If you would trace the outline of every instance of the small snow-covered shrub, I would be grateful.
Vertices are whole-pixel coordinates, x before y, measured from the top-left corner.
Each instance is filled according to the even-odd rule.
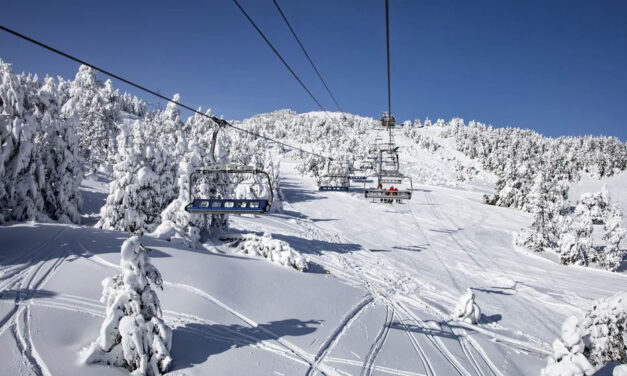
[[[454,314],[454,318],[471,324],[476,324],[479,320],[481,316],[481,312],[480,309],[474,300],[474,293],[468,288],[465,293],[461,296],[456,305]]]
[[[594,373],[594,369],[588,360],[584,355],[584,342],[582,341],[583,333],[575,316],[569,316],[562,325],[562,333],[561,338],[557,339],[552,343],[554,354],[549,360],[548,364],[542,371],[541,376],[589,376]]]
[[[550,358],[547,366],[542,372],[542,376],[569,376],[592,375],[595,371],[593,365],[598,368],[610,362],[615,361],[625,364],[627,360],[627,292],[621,292],[609,298],[597,301],[590,310],[586,312],[582,323],[574,316],[568,317],[562,325],[562,336],[554,341],[553,345],[554,355]],[[619,374],[625,371],[621,367],[615,367],[614,374]]]
[[[241,253],[263,257],[275,263],[295,268],[300,271],[304,271],[308,268],[308,264],[305,258],[297,251],[290,246],[287,242],[277,239],[273,239],[269,233],[265,233],[262,237],[254,234],[245,234],[226,237],[220,239],[226,241],[228,246],[235,248]]]
[[[586,313],[583,322],[583,328],[586,335],[586,349],[585,354],[593,365],[602,365],[613,360],[623,363],[627,363],[627,292],[621,292],[608,299],[597,301],[591,310]]]
[[[138,236],[132,236],[123,243],[121,250],[121,273],[112,278],[108,277],[102,281],[103,289],[101,301],[106,304],[106,317],[101,327],[99,336],[82,354],[84,363],[102,363],[128,369],[134,375],[160,375],[168,370],[172,361],[170,356],[171,340],[171,330],[164,323],[158,297],[152,287],[162,288],[162,278],[160,273],[150,262],[146,254],[147,249],[141,244]]]

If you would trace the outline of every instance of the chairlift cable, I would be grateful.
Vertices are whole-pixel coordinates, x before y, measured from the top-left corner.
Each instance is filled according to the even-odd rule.
[[[320,108],[327,116],[332,122],[333,120],[327,111],[318,100],[307,87],[290,66],[276,49],[273,45],[261,30],[244,9],[237,0],[233,0],[233,1],[241,11],[243,14],[271,49],[301,86]]]
[[[339,110],[346,119],[346,115],[325,81],[313,61],[309,54],[302,43],[300,39],[291,25],[286,16],[278,4],[276,0],[272,0],[275,6],[288,27],[291,33],[294,37],[309,62],[316,73],[321,82]]]
[[[279,6],[277,1],[273,0],[275,6],[291,32],[298,44],[314,70],[327,91],[339,110],[342,114],[343,119],[345,120],[348,118],[344,112],[319,71],[315,65],[312,59],[292,27],[283,11]],[[339,127],[343,134],[348,138],[350,138],[345,131],[343,127]],[[356,133],[352,128],[353,138],[357,137]]]
[[[334,159],[311,151],[303,149],[255,132],[239,127],[219,118],[205,114],[189,106],[173,100],[159,93],[111,72],[107,71],[76,57],[15,31],[0,24],[0,29],[20,38],[71,60],[80,64],[85,65],[102,73],[147,93],[151,94],[159,98],[207,118],[209,118],[217,124],[227,126],[241,132],[263,139],[267,140],[294,150],[325,159],[332,160]]]

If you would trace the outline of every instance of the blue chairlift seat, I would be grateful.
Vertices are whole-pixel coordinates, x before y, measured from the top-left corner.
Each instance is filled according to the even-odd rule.
[[[185,210],[191,213],[227,214],[245,214],[256,213],[258,214],[266,212],[269,208],[269,201],[264,199],[194,199],[192,203],[188,204],[185,208]]]
[[[347,192],[349,191],[349,187],[347,186],[319,186],[319,191],[338,191]]]

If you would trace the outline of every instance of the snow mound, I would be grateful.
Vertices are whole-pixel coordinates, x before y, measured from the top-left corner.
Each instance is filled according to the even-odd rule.
[[[138,236],[133,236],[124,242],[121,248],[121,266],[122,274],[105,278],[102,283],[103,287],[101,302],[106,303],[106,317],[101,327],[99,337],[82,353],[84,363],[102,363],[128,369],[134,375],[160,375],[168,370],[172,362],[170,354],[172,334],[170,328],[166,326],[162,318],[162,313],[159,300],[151,285],[162,288],[162,278],[160,272],[151,264],[146,255],[147,250],[140,242]]]
[[[308,268],[308,264],[305,258],[297,251],[290,246],[287,242],[277,239],[273,239],[270,233],[265,233],[262,237],[254,234],[229,235],[228,237],[223,237],[220,239],[228,243],[226,244],[232,248],[236,248],[239,253],[253,255],[265,258],[280,265],[292,267],[300,271],[304,271]]]
[[[481,312],[478,306],[474,300],[474,296],[473,292],[468,288],[465,293],[461,296],[455,308],[455,312],[454,314],[456,319],[472,324],[476,324],[479,320],[481,316]]]
[[[549,363],[542,371],[541,376],[589,376],[594,373],[594,369],[588,360],[584,355],[584,344],[582,340],[583,332],[579,325],[577,318],[574,316],[569,316],[562,325],[562,337],[554,341],[552,346],[554,353],[553,357],[549,359]]]

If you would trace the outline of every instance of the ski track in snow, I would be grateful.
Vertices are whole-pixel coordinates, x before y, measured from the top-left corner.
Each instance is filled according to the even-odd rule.
[[[386,294],[380,294],[388,306],[389,315],[395,315],[400,322],[427,374],[435,375],[434,368],[416,335],[426,339],[425,343],[431,346],[461,375],[502,376],[501,372],[491,361],[481,346],[462,328],[446,327],[453,333],[470,369],[461,364],[442,341],[429,333],[429,328],[408,308],[403,305],[401,300],[410,300],[416,308],[426,309],[440,318],[443,323],[450,321],[450,317],[438,307],[428,303],[423,299],[419,299],[416,291],[409,295],[397,289],[408,277],[399,272],[393,266],[381,265],[382,259],[367,256],[375,254],[362,244],[365,252],[351,252],[349,261],[345,256],[335,254],[309,255],[310,259],[352,285],[364,287],[375,294],[380,290],[387,289]],[[502,267],[481,250],[481,246],[468,238],[457,223],[444,213],[439,211],[439,204],[430,192],[424,192],[427,206],[438,224],[443,228],[452,226],[452,230],[446,234],[480,271],[488,273],[485,266],[478,262],[475,255],[479,254],[490,261],[498,270],[503,271]],[[290,228],[297,231],[306,238],[336,243],[343,241],[360,244],[352,239],[355,234],[336,234],[332,236],[308,219],[295,218],[290,221]],[[492,332],[486,329],[473,326],[468,327],[497,341],[518,347],[527,351],[533,351],[543,354],[549,353],[545,348],[546,344],[531,337],[533,344]],[[371,374],[376,356],[385,342],[380,339],[388,335],[384,327],[375,340],[362,366],[361,375]],[[428,247],[432,252],[458,292],[463,292],[452,272],[433,247]],[[430,241],[419,222],[415,220],[415,215],[411,204],[407,212],[417,230],[428,246]],[[424,328],[423,333],[417,334],[409,330],[405,320],[410,320],[411,324]],[[327,341],[339,342],[340,338],[331,336]],[[482,222],[482,217],[470,224],[471,227]],[[425,283],[413,277],[409,277],[420,285]],[[380,276],[386,273],[390,275],[387,279]],[[538,317],[535,313],[529,311],[530,316]],[[383,269],[385,273],[371,273]],[[280,222],[275,217],[271,222]],[[468,246],[472,247],[473,253],[469,251]],[[324,358],[336,359],[328,355]],[[292,206],[287,202],[286,209]],[[447,307],[447,301],[441,304]],[[528,310],[523,304],[519,302],[521,306]],[[462,238],[457,238],[458,232]]]
[[[397,293],[397,287],[389,285],[389,283],[379,278],[373,278],[367,274],[358,275],[353,273],[347,272],[351,268],[344,268],[325,262],[324,258],[316,258],[316,261],[320,263],[327,268],[333,270],[333,274],[339,275],[345,278],[350,282],[354,283],[359,280],[358,285],[366,286],[369,290],[373,290],[373,285],[379,285],[384,284],[389,290],[385,293],[378,293],[374,291],[371,293],[378,294],[386,302],[389,313],[388,317],[392,317],[396,314],[405,329],[405,332],[408,336],[424,369],[427,370],[427,375],[434,375],[433,367],[420,346],[415,339],[414,334],[409,331],[398,312],[398,307],[392,299],[394,294]],[[383,346],[389,330],[389,324],[387,321],[375,340],[367,357],[368,361],[364,362],[362,370],[362,375],[370,375],[377,355]],[[439,352],[443,354],[444,358],[456,368],[458,367],[454,358],[447,350],[443,350],[442,345],[432,342]],[[318,229],[312,230],[313,224],[307,223],[307,233],[320,235],[324,232]],[[325,240],[330,241],[329,237],[321,236]],[[366,268],[362,265],[358,270]],[[352,241],[352,239],[344,237],[347,240]],[[370,250],[366,250],[371,254],[374,254]],[[400,279],[401,285],[404,279]]]
[[[504,275],[512,281],[516,281],[516,278],[512,278],[509,273],[505,271],[503,267],[482,249],[481,245],[468,238],[465,231],[459,231],[459,232],[466,242],[470,244],[475,251],[483,255],[482,259],[486,260],[494,266]],[[440,214],[438,210],[439,205],[436,200],[430,192],[427,192],[425,197],[431,202],[430,208],[435,218],[439,220],[441,224],[445,225],[445,221],[447,221],[455,227],[453,228],[462,229],[445,213]],[[550,326],[546,324],[545,320],[517,299],[513,300],[520,308],[528,313],[549,332],[553,332],[553,330]],[[479,266],[482,271],[486,272],[485,266],[479,264],[473,256],[471,256],[468,250],[456,237],[456,233],[451,232],[449,235],[458,246],[462,250]],[[556,282],[552,280],[550,276],[546,276],[554,285]],[[442,218],[443,215],[446,219],[446,220]],[[557,332],[553,334],[557,336]]]
[[[13,300],[13,306],[9,311],[0,321],[0,337],[8,330],[16,344],[18,350],[22,355],[29,373],[37,375],[47,376],[51,374],[47,367],[38,353],[31,336],[30,324],[31,316],[30,306],[40,289],[50,280],[69,256],[68,252],[48,247],[69,228],[63,227],[62,229],[46,240],[8,260],[3,261],[14,266],[4,267],[0,272],[4,278],[0,287],[0,295],[5,294],[8,289],[13,289],[15,296]]]
[[[243,314],[225,304],[204,291],[189,285],[164,281],[164,285],[176,288],[179,288],[197,295],[204,299],[209,301],[230,313],[251,327],[258,329],[273,337],[275,341],[288,350],[307,364],[325,374],[334,374],[325,367],[314,363],[311,355],[304,350],[286,340],[280,338],[280,336],[261,326],[257,323]]]
[[[361,376],[367,376],[371,375],[376,357],[386,341],[390,326],[394,317],[394,312],[390,308],[386,306],[386,314],[383,325],[374,340],[367,355],[363,364],[362,369]]]
[[[374,296],[368,295],[353,308],[345,317],[327,340],[325,341],[316,355],[313,363],[307,372],[307,375],[314,375],[317,368],[328,352],[332,351],[334,347],[338,342],[341,337],[352,323],[364,309],[368,305],[374,301]]]

